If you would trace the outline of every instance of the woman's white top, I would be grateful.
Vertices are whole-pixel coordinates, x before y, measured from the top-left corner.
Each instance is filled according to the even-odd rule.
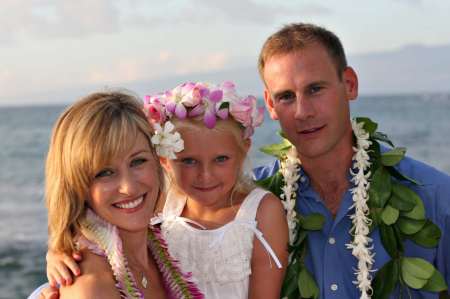
[[[193,227],[189,222],[194,223],[201,228],[202,226],[186,218],[180,216],[186,203],[186,198],[169,192],[163,211],[158,217],[162,222],[161,230],[166,241],[171,255],[180,262],[181,268],[184,272],[192,272],[193,280],[208,299],[230,298],[237,299],[248,297],[249,279],[251,272],[251,259],[254,234],[260,240],[279,268],[281,268],[281,264],[275,254],[258,229],[255,218],[258,207],[262,199],[268,192],[256,187],[243,201],[234,219],[220,228],[207,230]]]

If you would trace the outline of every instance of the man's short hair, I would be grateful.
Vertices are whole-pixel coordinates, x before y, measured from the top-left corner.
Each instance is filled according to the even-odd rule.
[[[273,56],[292,53],[300,50],[313,43],[319,43],[325,48],[332,59],[336,67],[337,73],[340,79],[342,78],[342,74],[347,66],[346,56],[341,42],[337,36],[332,32],[322,27],[313,24],[305,23],[293,23],[283,27],[268,38],[264,44],[261,50],[258,61],[258,69],[263,82],[264,80],[264,70],[266,62]]]

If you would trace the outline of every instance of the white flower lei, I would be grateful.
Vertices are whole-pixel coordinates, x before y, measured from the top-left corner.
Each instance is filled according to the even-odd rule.
[[[350,232],[354,237],[352,242],[346,245],[348,249],[352,249],[352,254],[358,259],[358,268],[355,273],[357,280],[353,282],[357,285],[361,292],[361,299],[367,299],[371,298],[372,289],[371,284],[371,276],[374,254],[370,252],[374,247],[369,245],[373,240],[368,237],[371,220],[368,216],[369,210],[367,203],[370,184],[368,180],[371,174],[368,170],[370,166],[370,159],[367,151],[371,144],[369,140],[369,134],[363,128],[364,123],[358,123],[352,119],[352,128],[356,138],[356,147],[352,147],[355,153],[352,158],[353,162],[353,168],[358,170],[356,173],[350,170],[352,177],[351,182],[355,183],[355,187],[351,189],[353,204],[350,209],[355,208],[355,213],[350,216],[353,225]],[[297,156],[295,148],[293,146],[291,151],[287,154],[285,159],[282,159],[280,169],[284,182],[282,189],[281,200],[286,211],[289,230],[289,241],[292,246],[298,229],[295,209],[296,195],[298,184],[300,166],[300,162]]]
[[[283,179],[285,183],[282,188],[282,194],[280,195],[283,206],[286,211],[286,215],[288,224],[289,232],[289,244],[293,245],[298,228],[297,227],[297,221],[295,208],[296,198],[296,192],[298,188],[299,173],[300,167],[300,162],[297,156],[297,152],[293,146],[286,156],[286,159],[281,160],[281,165],[280,169]]]

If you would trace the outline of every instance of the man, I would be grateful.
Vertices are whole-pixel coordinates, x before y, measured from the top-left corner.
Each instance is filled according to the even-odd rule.
[[[320,213],[326,218],[321,230],[308,233],[308,247],[305,264],[320,289],[320,298],[358,298],[363,295],[355,284],[356,279],[355,272],[358,268],[357,260],[346,245],[353,241],[349,232],[353,226],[351,216],[355,213],[352,196],[350,189],[354,187],[351,173],[354,142],[348,102],[358,97],[358,79],[354,70],[348,66],[341,42],[332,32],[313,24],[289,24],[268,38],[262,48],[259,59],[259,73],[265,85],[264,96],[265,102],[270,115],[274,120],[278,120],[286,137],[295,147],[301,166],[297,192],[296,211],[302,215]],[[422,199],[425,205],[426,216],[439,227],[442,233],[438,246],[434,248],[424,248],[408,240],[404,241],[405,255],[423,258],[433,264],[442,274],[447,284],[450,285],[450,177],[424,164],[409,158],[405,158],[395,167],[403,174],[419,182],[419,187],[408,184]],[[378,227],[369,235],[372,240],[374,258],[372,269],[378,270],[391,259],[381,241]],[[255,169],[255,179],[262,179],[273,175],[278,171],[280,163],[276,161],[274,165]],[[411,294],[412,298],[439,298],[437,293],[403,289],[404,295]],[[398,288],[391,293],[391,298],[398,298],[400,290]]]

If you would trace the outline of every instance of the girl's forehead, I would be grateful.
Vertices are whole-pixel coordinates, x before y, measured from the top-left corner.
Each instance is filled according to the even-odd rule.
[[[184,141],[184,150],[180,153],[182,154],[212,153],[210,154],[216,153],[236,151],[240,151],[240,145],[236,137],[232,132],[228,131],[220,131],[208,129],[201,132],[193,130],[184,130],[180,132],[181,135]]]

